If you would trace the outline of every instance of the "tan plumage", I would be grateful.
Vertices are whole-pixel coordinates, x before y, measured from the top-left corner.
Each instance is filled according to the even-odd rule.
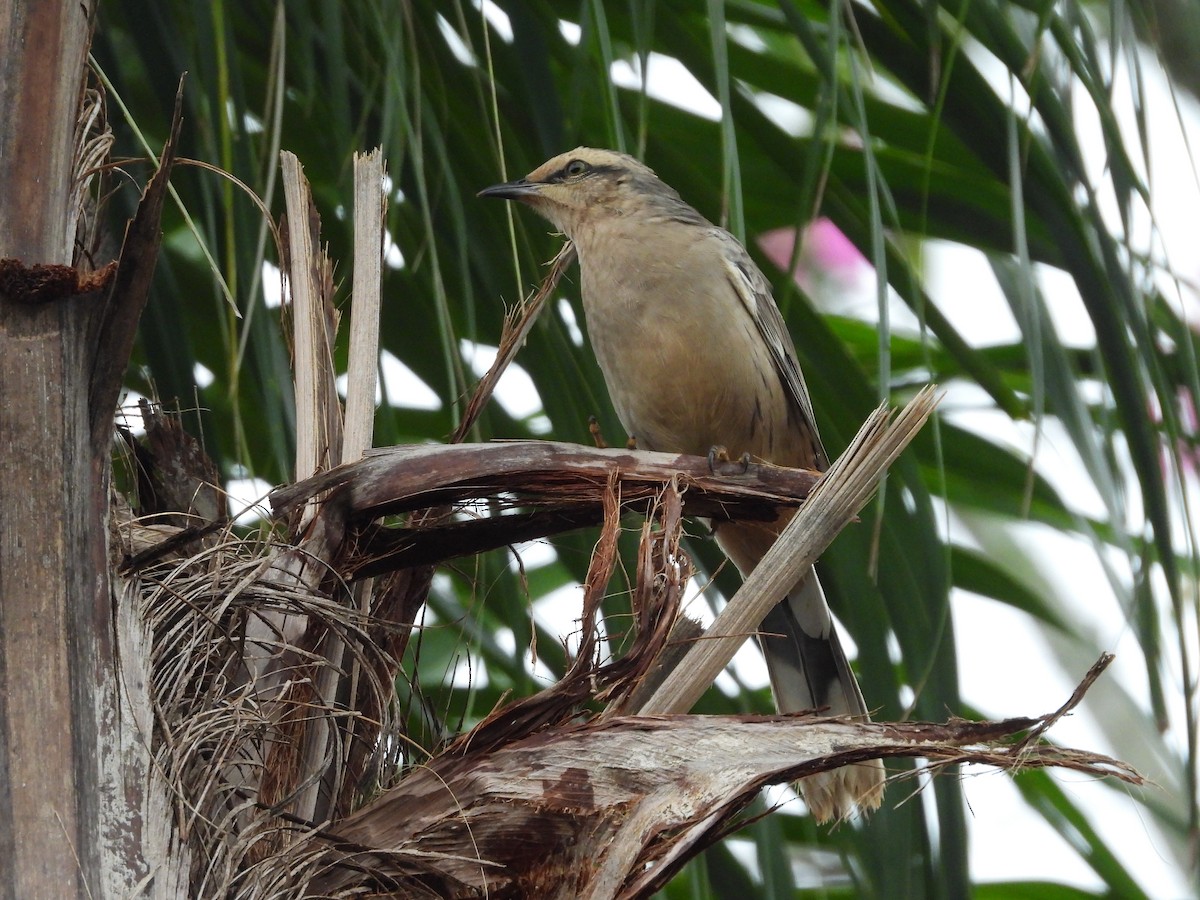
[[[765,278],[735,237],[706,220],[637,159],[613,151],[578,148],[546,162],[524,179],[487,188],[479,195],[519,200],[532,207],[575,243],[580,261],[582,294],[589,336],[619,418],[640,448],[704,455],[716,446],[774,464],[824,469],[828,464],[793,345]],[[815,571],[811,571],[765,619],[760,637],[778,707],[783,713],[822,709],[831,714],[868,718],[865,703],[843,651]],[[805,779],[800,786],[815,817],[823,820],[879,806],[884,770],[876,761]],[[772,523],[718,523],[717,542],[744,575],[753,569],[786,525],[789,516]]]

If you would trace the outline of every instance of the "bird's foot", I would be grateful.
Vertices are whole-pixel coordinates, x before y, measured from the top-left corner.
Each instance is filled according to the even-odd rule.
[[[637,440],[635,436],[629,435],[625,445],[627,450],[634,451],[632,450],[637,450]]]
[[[731,458],[726,447],[719,445],[714,445],[709,451],[707,457],[710,470],[713,474],[722,475],[744,475],[748,471],[751,461],[751,455],[747,452],[743,453],[739,459],[735,461]]]

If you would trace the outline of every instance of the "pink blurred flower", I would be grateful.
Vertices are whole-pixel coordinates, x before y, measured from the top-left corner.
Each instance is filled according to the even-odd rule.
[[[871,265],[850,240],[827,218],[822,217],[814,220],[802,230],[801,245],[793,276],[802,289],[811,294],[824,287],[852,286],[858,284],[864,273],[871,272]],[[759,237],[759,247],[775,265],[786,271],[791,261],[795,245],[797,231],[793,228],[780,228],[765,233]]]
[[[1200,422],[1195,398],[1186,386],[1179,386],[1176,392],[1176,402],[1181,433],[1176,439],[1174,445],[1174,462],[1183,476],[1196,478],[1200,459],[1200,450],[1197,433]],[[1162,411],[1155,395],[1151,393],[1148,398],[1148,414],[1151,421],[1157,425],[1163,422]],[[1161,466],[1164,476],[1168,476],[1172,468],[1171,447],[1164,441],[1161,450]]]

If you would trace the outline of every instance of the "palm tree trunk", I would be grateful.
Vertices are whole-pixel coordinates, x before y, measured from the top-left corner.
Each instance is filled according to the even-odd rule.
[[[0,897],[108,897],[131,884],[112,850],[135,831],[134,798],[120,787],[119,754],[114,744],[118,715],[106,539],[107,441],[97,446],[88,401],[95,335],[89,329],[104,298],[71,268],[76,218],[73,201],[77,122],[95,5],[91,0],[0,0],[0,210],[0,450],[5,462],[0,487],[0,859]]]

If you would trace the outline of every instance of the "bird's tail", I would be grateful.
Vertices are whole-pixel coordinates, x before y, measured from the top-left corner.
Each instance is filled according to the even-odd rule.
[[[843,650],[822,589],[814,569],[763,620],[759,638],[779,712],[818,711],[825,715],[853,717],[865,721],[869,716],[860,688]],[[847,817],[857,809],[874,810],[881,804],[885,774],[881,760],[871,760],[807,777],[800,781],[799,788],[815,818],[820,821]]]

